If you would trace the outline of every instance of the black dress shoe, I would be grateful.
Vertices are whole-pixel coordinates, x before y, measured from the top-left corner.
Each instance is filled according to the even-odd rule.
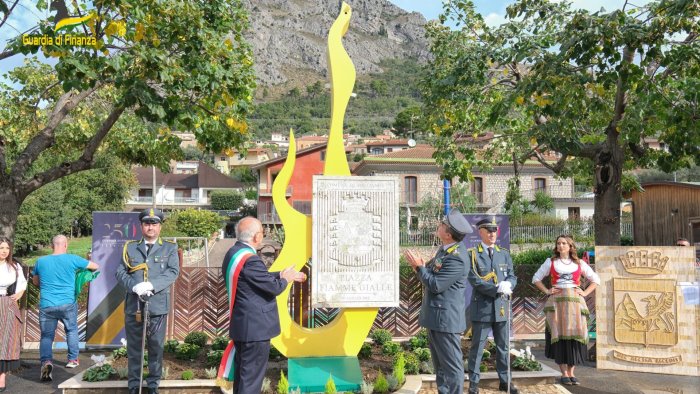
[[[511,383],[510,388],[510,394],[519,394],[519,390],[515,385]],[[506,392],[508,391],[508,385],[503,383],[500,383],[499,386],[499,391]]]

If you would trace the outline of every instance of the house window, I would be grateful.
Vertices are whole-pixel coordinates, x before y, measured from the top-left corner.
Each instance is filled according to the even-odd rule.
[[[535,191],[538,192],[540,191],[545,192],[546,190],[546,179],[544,178],[536,178],[534,179],[535,187]]]
[[[178,198],[191,198],[191,189],[175,189],[175,197]]]
[[[326,151],[324,150],[320,152],[320,159],[321,161],[325,161],[326,155]]]
[[[384,152],[383,148],[372,148],[371,150],[371,154],[376,155],[383,154]]]
[[[393,152],[394,149],[392,148],[387,148],[387,152]]]
[[[417,204],[417,177],[413,176],[408,176],[404,178],[404,202],[408,204]]]
[[[153,193],[152,189],[139,189],[138,196],[141,197],[152,197]]]
[[[483,178],[481,177],[475,177],[474,180],[471,185],[471,191],[478,203],[482,203],[484,202],[483,193]]]
[[[225,161],[227,160],[226,156],[221,156],[220,159],[220,161]]]
[[[571,220],[576,220],[576,221],[580,220],[580,208],[578,207],[568,207],[568,219]]]

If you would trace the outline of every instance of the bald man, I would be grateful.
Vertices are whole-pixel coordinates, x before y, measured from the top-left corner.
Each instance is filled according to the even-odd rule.
[[[233,392],[241,394],[260,394],[270,350],[270,339],[280,334],[280,327],[276,299],[286,288],[288,284],[294,281],[303,282],[307,277],[302,273],[298,272],[291,266],[280,272],[269,272],[261,259],[256,255],[258,248],[262,245],[264,237],[262,224],[257,218],[245,217],[239,221],[236,227],[237,241],[224,257],[222,270],[229,294],[229,303],[234,300],[230,316],[229,336],[233,341],[235,351],[232,362],[234,367],[232,375],[224,378],[233,379]]]
[[[53,360],[52,348],[58,321],[62,322],[65,329],[68,351],[66,368],[74,368],[78,366],[79,343],[77,319],[78,309],[75,294],[75,287],[76,271],[81,269],[96,270],[100,267],[95,263],[76,255],[67,253],[68,241],[64,235],[56,235],[52,241],[53,254],[39,258],[34,267],[32,280],[34,284],[40,288],[39,318],[41,333],[40,345],[41,373],[40,377],[41,381],[52,381]]]

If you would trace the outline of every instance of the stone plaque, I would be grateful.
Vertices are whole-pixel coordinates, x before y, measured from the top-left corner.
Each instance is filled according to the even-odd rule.
[[[362,307],[397,307],[399,303],[399,187],[397,178],[376,176],[362,177],[332,176],[315,176],[313,180],[313,191],[312,294],[312,307],[339,307],[343,308]]]
[[[678,282],[695,282],[694,248],[682,247],[666,247],[640,246],[635,247],[596,247],[596,261],[595,268],[601,278],[601,286],[596,290],[597,368],[684,375],[697,375],[700,371],[700,333],[697,329],[700,318],[697,307],[686,303]]]

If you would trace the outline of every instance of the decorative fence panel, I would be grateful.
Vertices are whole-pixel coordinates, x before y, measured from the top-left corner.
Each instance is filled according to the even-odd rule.
[[[210,336],[227,335],[229,318],[227,293],[220,268],[192,267],[182,267],[180,276],[172,288],[172,305],[168,323],[167,338],[181,340],[191,331],[203,331]],[[419,331],[418,320],[422,296],[421,285],[409,266],[402,266],[400,270],[400,306],[395,308],[381,308],[372,327],[387,329],[395,336],[407,337],[415,335]],[[545,320],[542,311],[546,297],[531,283],[531,279],[538,266],[523,265],[515,267],[518,280],[513,300],[513,327],[515,335],[539,334],[544,332]],[[310,305],[311,278],[305,282],[294,285],[289,297],[289,310],[295,321],[305,327],[320,327],[330,322],[338,314],[338,309],[332,308],[313,309]],[[41,339],[38,318],[38,288],[30,283],[27,292],[27,303],[29,307],[25,310],[24,337],[25,342],[37,342]],[[85,341],[86,323],[86,302],[80,302],[78,319],[80,340]],[[595,293],[586,299],[590,312],[589,331],[595,331]],[[60,325],[55,341],[64,341],[63,329]],[[305,266],[305,272],[310,276],[310,270]]]

